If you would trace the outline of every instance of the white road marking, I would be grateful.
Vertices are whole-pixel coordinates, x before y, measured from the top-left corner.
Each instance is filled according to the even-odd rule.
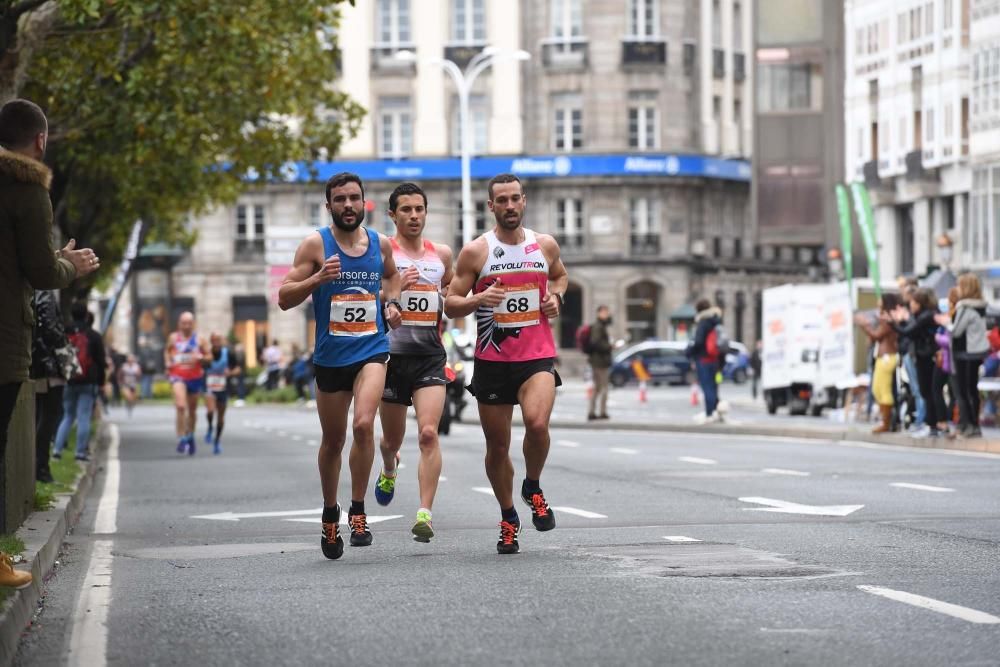
[[[761,472],[770,474],[805,477],[810,476],[811,473],[807,472],[778,468],[763,468]]]
[[[106,472],[104,488],[97,509],[93,534],[114,534],[117,530],[117,513],[119,498],[120,472],[120,462],[118,457],[120,438],[117,426],[111,425],[111,434],[106,463]]]
[[[278,517],[293,516],[311,514],[322,514],[322,508],[313,509],[282,511],[259,512],[247,513],[236,513],[229,511],[215,514],[190,516],[190,518],[199,519],[230,521],[237,521],[247,518]]]
[[[689,537],[685,536],[664,536],[664,540],[665,539],[672,542],[701,542],[702,540]]]
[[[294,435],[290,438],[294,441],[302,441],[303,439],[303,437],[298,435]]]
[[[476,492],[492,496],[494,495],[492,488],[488,487],[472,487],[472,490]]]
[[[447,477],[442,475],[442,476],[439,477],[439,481],[441,482],[445,482],[449,480],[448,479]]]
[[[376,516],[368,515],[366,519],[368,524],[373,524],[395,519],[402,518],[403,515],[398,515]],[[296,518],[288,519],[284,519],[284,521],[291,522],[314,523],[322,523],[322,516],[318,517]],[[341,514],[340,524],[347,525],[348,520],[346,511],[342,511]]]
[[[287,437],[288,435],[289,434],[285,431],[278,431],[279,438],[280,437]]]
[[[404,463],[398,463],[397,466],[397,470],[402,470],[406,468],[406,464]]]
[[[628,448],[615,447],[610,449],[611,452],[619,454],[628,455],[634,455],[639,454],[639,450]]]
[[[553,506],[552,509],[561,512],[590,519],[600,519],[607,518],[607,516],[599,513],[579,509],[571,507],[561,506],[557,507]]]
[[[955,489],[951,488],[901,482],[899,483],[891,483],[890,486],[900,488],[942,493],[948,493],[955,492]]]
[[[580,447],[580,443],[574,441],[568,440],[557,440],[556,444],[563,447],[572,448],[576,448]]]
[[[718,461],[711,459],[687,456],[682,456],[677,458],[680,461],[688,463],[706,465],[716,465]]]
[[[112,539],[100,539],[93,543],[80,595],[71,620],[71,631],[67,664],[72,665],[103,667],[107,664],[108,617],[112,593]],[[110,424],[110,443],[107,455],[105,484],[101,494],[95,519],[94,534],[101,533],[111,535],[117,532],[117,511],[119,499],[120,465],[118,457],[120,434],[116,425]]]
[[[884,597],[893,600],[950,616],[973,623],[982,624],[1000,624],[1000,617],[976,610],[918,595],[881,587],[865,585],[860,585],[856,587],[865,592]]]
[[[826,516],[846,516],[864,507],[864,505],[850,505],[816,506],[800,504],[786,501],[759,497],[741,497],[740,502],[768,505],[770,507],[743,508],[744,511],[756,511]]]
[[[318,446],[320,445],[319,441],[315,440],[308,440],[306,445],[313,446]]]

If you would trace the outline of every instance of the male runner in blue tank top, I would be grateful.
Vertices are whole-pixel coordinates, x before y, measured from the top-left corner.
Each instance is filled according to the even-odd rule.
[[[354,400],[353,440],[349,461],[351,472],[351,508],[348,515],[352,546],[369,546],[373,539],[367,524],[364,501],[374,460],[374,419],[383,391],[389,352],[388,327],[399,327],[402,310],[398,301],[401,283],[388,238],[363,227],[365,205],[363,185],[357,174],[341,173],[330,178],[326,185],[327,208],[334,223],[303,239],[297,250],[292,266],[279,291],[279,305],[283,311],[296,306],[312,295],[316,326],[314,361],[317,389],[317,404],[322,430],[322,440],[318,460],[324,502],[321,547],[326,558],[337,559],[343,554],[343,541],[339,534],[340,510],[337,494],[349,407]]]

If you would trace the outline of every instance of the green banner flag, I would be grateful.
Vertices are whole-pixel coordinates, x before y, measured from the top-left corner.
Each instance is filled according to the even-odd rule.
[[[836,184],[836,193],[837,203],[840,221],[841,241],[841,251],[843,259],[845,274],[848,284],[850,290],[852,286],[853,270],[853,263],[852,244],[853,244],[849,198],[845,186],[841,184]]]
[[[880,276],[874,217],[867,189],[861,182],[855,182],[850,185],[854,203],[855,213],[857,217],[863,243],[865,247],[869,267],[868,272],[874,283],[874,288],[877,296],[881,299],[881,291]]]

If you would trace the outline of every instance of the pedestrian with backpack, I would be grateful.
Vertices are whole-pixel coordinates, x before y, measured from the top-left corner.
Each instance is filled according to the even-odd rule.
[[[582,351],[588,355],[588,362],[591,368],[592,378],[594,386],[590,401],[587,421],[610,419],[607,413],[607,404],[612,347],[608,328],[612,322],[612,317],[608,306],[602,305],[597,308],[597,319],[593,325],[583,326],[578,333],[578,345]]]
[[[689,349],[689,355],[693,360],[699,385],[704,396],[704,416],[699,414],[695,418],[701,423],[722,420],[718,409],[719,400],[717,376],[728,347],[728,341],[721,324],[722,313],[720,309],[712,306],[708,299],[700,299],[696,304],[696,327],[694,340]]]
[[[63,417],[57,432],[53,458],[60,458],[65,448],[74,422],[77,426],[76,453],[75,458],[80,461],[89,461],[88,445],[94,405],[106,377],[107,363],[103,339],[88,322],[89,312],[85,303],[75,303],[71,311],[73,322],[66,330],[69,342],[75,348],[80,370],[70,378],[63,395]]]

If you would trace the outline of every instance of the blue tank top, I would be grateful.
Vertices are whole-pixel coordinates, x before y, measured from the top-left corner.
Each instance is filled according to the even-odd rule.
[[[228,348],[224,347],[220,349],[220,354],[218,359],[213,359],[213,360],[208,367],[207,372],[210,374],[224,374],[228,369],[229,365]]]
[[[389,353],[389,340],[382,313],[382,304],[379,297],[384,269],[378,233],[365,228],[369,242],[368,250],[360,257],[351,257],[339,247],[329,226],[319,230],[324,244],[324,259],[338,253],[341,264],[341,277],[316,289],[312,294],[316,328],[314,364],[326,367],[345,367],[364,361],[376,355]]]

